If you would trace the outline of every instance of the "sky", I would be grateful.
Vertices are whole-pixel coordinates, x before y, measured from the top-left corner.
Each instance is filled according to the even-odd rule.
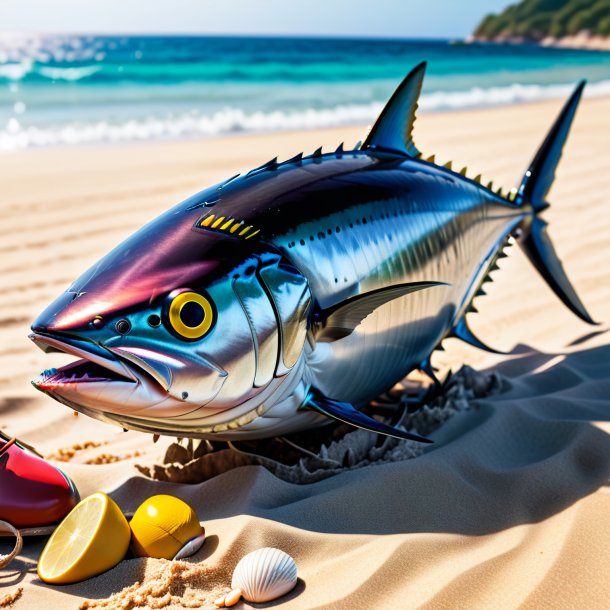
[[[380,37],[421,37],[460,38],[468,35],[483,16],[490,12],[497,12],[509,4],[509,0],[155,0],[0,0],[0,31],[83,33],[165,33],[279,35],[326,35]]]

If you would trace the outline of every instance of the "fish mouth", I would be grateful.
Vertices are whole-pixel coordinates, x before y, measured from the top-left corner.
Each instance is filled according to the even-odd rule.
[[[32,381],[33,385],[43,391],[51,391],[82,384],[117,383],[136,384],[140,383],[141,375],[137,375],[132,368],[128,366],[109,350],[89,341],[50,334],[37,332],[30,334],[29,338],[46,353],[55,352],[60,352],[75,356],[80,359],[58,368],[47,369]]]
[[[217,374],[219,382],[214,392],[203,404],[190,402],[183,397],[179,399],[171,394],[172,372],[163,362],[152,358],[153,351],[131,347],[106,347],[93,341],[62,333],[36,330],[29,337],[44,352],[59,352],[75,356],[77,360],[61,367],[45,370],[31,382],[37,389],[73,409],[95,417],[117,415],[122,417],[129,416],[139,420],[143,419],[171,418],[187,414],[204,406],[216,396],[226,379],[226,374],[223,370],[209,364],[210,370]]]
[[[59,368],[48,369],[42,372],[32,383],[37,387],[51,390],[55,387],[60,387],[71,384],[120,382],[129,383],[137,383],[137,381],[116,373],[112,370],[89,360],[83,359],[79,360]]]
[[[77,357],[77,360],[58,368],[48,369],[32,380],[32,384],[40,391],[78,411],[84,412],[85,409],[107,413],[128,414],[138,417],[147,412],[160,416],[174,416],[193,409],[193,406],[187,403],[170,399],[167,386],[163,382],[163,376],[151,374],[152,369],[142,367],[112,350],[91,341],[68,336],[37,331],[30,336],[33,342],[45,352],[61,352]]]

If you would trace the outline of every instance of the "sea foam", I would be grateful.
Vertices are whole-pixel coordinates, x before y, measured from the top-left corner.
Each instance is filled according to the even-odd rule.
[[[188,113],[163,117],[151,117],[135,120],[118,121],[76,122],[53,126],[25,126],[15,117],[10,118],[0,133],[0,151],[10,151],[32,147],[102,143],[106,142],[141,141],[160,139],[178,139],[246,132],[263,132],[321,128],[371,123],[383,107],[382,101],[365,104],[347,104],[326,108],[311,108],[295,111],[280,110],[248,112],[240,108],[230,107],[205,115]],[[477,87],[462,91],[439,91],[421,95],[420,108],[424,111],[453,110],[501,105],[567,97],[574,85],[557,84],[551,85],[533,85],[513,84],[508,86],[485,88]],[[587,97],[610,96],[610,79],[588,85],[585,91]],[[72,69],[62,69],[62,78],[69,80],[77,79],[80,75]]]

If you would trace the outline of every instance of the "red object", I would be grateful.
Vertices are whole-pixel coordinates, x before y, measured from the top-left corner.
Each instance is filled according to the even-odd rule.
[[[0,519],[8,522],[18,528],[33,527],[53,524],[61,520],[75,506],[79,499],[78,493],[74,484],[67,476],[58,469],[30,452],[15,439],[10,439],[0,433]]]

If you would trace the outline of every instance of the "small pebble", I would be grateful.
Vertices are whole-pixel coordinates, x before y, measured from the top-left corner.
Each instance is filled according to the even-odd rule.
[[[236,605],[239,601],[241,599],[242,593],[241,589],[235,589],[226,595],[224,599],[224,603],[226,607],[230,607]]]

